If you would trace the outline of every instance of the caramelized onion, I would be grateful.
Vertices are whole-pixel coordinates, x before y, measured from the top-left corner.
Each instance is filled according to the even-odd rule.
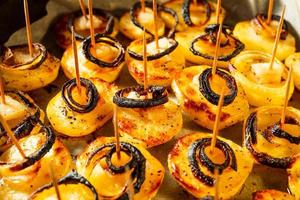
[[[189,26],[193,26],[194,25],[191,19],[190,12],[190,5],[192,2],[192,0],[184,0],[183,4],[182,5],[182,14],[184,21],[185,24]],[[197,0],[197,5],[198,4],[203,4],[206,10],[206,20],[200,25],[203,25],[207,23],[210,19],[212,10],[210,6],[210,5],[207,0],[201,0],[198,2],[199,0]]]

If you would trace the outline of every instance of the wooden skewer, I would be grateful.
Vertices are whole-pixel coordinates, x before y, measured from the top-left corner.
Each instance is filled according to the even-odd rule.
[[[285,124],[285,120],[286,110],[288,103],[290,86],[291,81],[292,77],[292,73],[293,69],[291,66],[288,76],[286,89],[285,98],[284,105],[282,110],[281,117],[281,125]]]
[[[3,116],[0,113],[0,121],[4,129],[9,137],[12,141],[13,143],[16,147],[21,155],[25,160],[26,156],[19,143],[14,134],[11,130],[9,126]]]
[[[114,126],[114,130],[116,141],[116,149],[117,157],[120,161],[121,157],[120,144],[120,140],[118,128],[118,124],[117,111],[117,105],[114,104],[114,111],[113,118]]]
[[[272,55],[270,63],[270,69],[272,69],[274,62],[276,54],[279,41],[283,25],[285,12],[286,6],[284,5],[281,15],[280,21],[278,26],[276,35],[275,42],[273,48]]]
[[[96,43],[95,40],[94,26],[93,15],[93,7],[92,0],[88,0],[88,8],[89,12],[90,26],[90,31],[91,43],[93,47],[94,47]]]
[[[195,0],[193,1],[195,6],[197,6],[197,0]]]
[[[88,19],[87,16],[86,10],[83,0],[79,0],[80,7],[82,12],[82,15],[87,19]]]
[[[224,100],[225,87],[222,87],[222,88],[218,104],[217,112],[215,121],[214,125],[212,138],[211,143],[211,151],[213,151],[215,147],[217,139],[219,128],[219,124],[222,108]]]
[[[2,104],[6,104],[5,96],[4,87],[4,82],[2,77],[0,75],[0,93],[1,99],[0,103]]]
[[[155,38],[155,42],[157,51],[159,52],[159,44],[158,39],[159,41],[158,37],[158,33],[157,18],[157,4],[156,0],[153,0],[153,8],[154,22]]]
[[[220,0],[218,0],[217,3],[217,7],[216,11],[217,17],[217,22],[215,23],[220,24],[220,14],[222,1]]]
[[[141,6],[142,12],[145,12],[145,0],[141,0]]]
[[[215,180],[214,185],[215,193],[214,198],[215,200],[219,200],[219,171],[217,167],[215,170],[215,174],[214,172],[215,176]]]
[[[268,26],[271,22],[272,18],[272,14],[273,8],[274,0],[269,0],[268,15],[267,22]]]
[[[222,27],[222,21],[219,26],[218,32],[217,35],[217,39],[214,55],[214,57],[212,69],[212,76],[213,78],[216,72],[218,59],[218,57],[219,51],[221,39]]]
[[[57,180],[55,176],[54,169],[53,171],[52,161],[50,164],[50,174],[53,184],[56,194],[58,200],[61,200],[62,199],[61,196],[58,185]]]
[[[76,76],[76,83],[79,94],[81,94],[81,87],[80,74],[79,70],[78,57],[77,48],[75,36],[74,32],[74,28],[73,25],[71,29],[72,33],[72,45],[74,57],[75,68]]]
[[[25,18],[26,23],[27,39],[28,43],[29,53],[31,57],[33,56],[33,52],[32,39],[32,34],[30,24],[30,18],[29,13],[28,4],[27,0],[23,0],[24,4],[24,8]]]
[[[145,27],[143,30],[143,57],[144,73],[144,90],[147,90],[148,88],[148,78],[147,63],[147,43],[146,38]]]

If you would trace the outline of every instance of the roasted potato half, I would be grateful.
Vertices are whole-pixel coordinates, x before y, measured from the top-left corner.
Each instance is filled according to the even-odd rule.
[[[285,65],[290,68],[292,67],[293,69],[293,79],[295,86],[299,91],[300,89],[300,53],[294,53],[296,54],[291,54],[285,61]]]

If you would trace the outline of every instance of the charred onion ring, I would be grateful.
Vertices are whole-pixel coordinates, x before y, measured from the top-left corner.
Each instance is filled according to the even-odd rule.
[[[174,51],[177,47],[178,46],[178,42],[175,40],[171,38],[167,38],[171,44],[171,46],[163,51],[160,51],[159,53],[152,55],[148,55],[147,57],[147,61],[150,61],[162,58],[164,56],[169,54]],[[137,53],[129,49],[128,48],[128,53],[130,56],[131,57],[137,60],[142,61],[143,59],[143,55]],[[147,39],[147,43],[149,43],[153,41],[155,39],[151,38],[149,39]]]
[[[193,0],[184,0],[183,4],[182,5],[182,14],[184,21],[185,24],[189,26],[193,26],[194,25],[191,19],[190,12],[190,5],[192,1]],[[211,9],[210,5],[207,0],[200,0],[200,3],[204,5],[206,9],[206,20],[200,25],[202,25],[206,24],[209,20],[211,16],[212,9]]]
[[[265,153],[261,153],[256,151],[253,146],[253,145],[257,143],[257,112],[252,112],[248,118],[247,118],[245,126],[245,145],[246,147],[252,154],[257,161],[262,164],[265,165],[276,168],[281,168],[285,169],[289,167],[295,160],[296,159],[292,157],[276,158],[272,157]],[[279,133],[274,133],[274,131],[278,131],[276,124],[273,128],[270,128],[272,132],[273,135],[277,134]],[[279,131],[282,132],[282,130]]]
[[[39,120],[41,113],[40,108],[36,105],[28,100],[26,96],[22,92],[18,91],[7,91],[6,94],[15,94],[19,100],[20,101],[28,108],[31,109],[36,109],[36,112],[33,114],[24,119],[21,123],[17,124],[17,126],[12,129],[17,139],[19,139],[24,137],[30,134],[33,129],[37,124]],[[1,123],[0,124],[0,139],[3,137],[7,137],[6,134],[6,132],[3,127]],[[7,142],[3,144],[7,144],[8,140],[5,141]]]
[[[130,87],[123,89],[120,90],[116,92],[113,98],[113,102],[119,106],[121,107],[134,108],[145,108],[152,107],[164,104],[164,103],[168,102],[168,96],[166,88],[161,86],[150,86],[146,92],[143,86],[136,86],[134,87]],[[140,96],[149,94],[149,93],[153,94],[151,99],[138,99],[128,98],[124,95],[131,93],[132,91],[137,93]]]
[[[267,25],[262,21],[265,21],[267,19],[267,15],[265,14],[258,14],[253,20],[255,24],[260,26],[261,27],[263,28]],[[287,38],[288,32],[288,25],[286,21],[284,20],[281,33],[280,35],[280,39],[283,40],[285,40]],[[272,20],[275,20],[279,22],[280,20],[280,16],[276,15],[272,15]]]
[[[110,143],[102,145],[93,151],[88,158],[87,166],[88,165],[89,165],[93,157],[104,149],[106,148],[110,148],[106,154],[99,158],[97,159],[99,160],[105,158],[105,159],[108,169],[107,169],[110,173],[115,174],[121,174],[125,172],[127,171],[125,170],[131,170],[133,169],[131,176],[132,179],[134,184],[133,183],[134,192],[137,193],[139,192],[141,187],[145,180],[146,160],[142,153],[135,147],[129,143],[125,142],[121,142],[120,145],[120,150],[127,154],[127,155],[131,157],[130,161],[126,164],[123,166],[114,166],[111,159],[113,154],[116,153],[116,144],[114,143]],[[128,199],[128,194],[124,193],[121,197],[117,198],[120,199]]]
[[[208,25],[205,29],[205,34],[199,36],[192,40],[190,48],[189,48],[192,53],[197,56],[200,56],[207,59],[213,60],[215,56],[205,54],[196,50],[195,47],[195,43],[199,41],[199,40],[203,40],[208,42],[210,41],[215,44],[216,44],[216,36],[219,28],[219,24],[211,24],[213,25]],[[221,43],[219,47],[224,47],[228,45],[229,45],[229,38],[233,39],[235,41],[235,45],[234,50],[231,54],[219,56],[218,59],[220,61],[228,61],[232,58],[239,54],[245,47],[245,45],[239,40],[235,38],[231,35],[231,31],[228,26],[223,25],[225,26],[222,27],[222,32],[225,36],[227,39],[225,43]]]
[[[96,43],[104,43],[114,47],[118,49],[119,51],[119,55],[110,63],[100,60],[92,55],[90,51],[91,45],[91,39],[90,37],[86,38],[83,42],[82,48],[84,56],[90,61],[102,67],[111,68],[119,66],[121,63],[122,62],[124,61],[125,51],[123,47],[117,40],[112,37],[108,36],[104,34],[96,34],[95,37]]]
[[[42,122],[38,121],[39,125],[41,125],[42,133],[46,136],[46,140],[45,144],[42,145],[41,148],[34,153],[29,156],[25,156],[27,157],[23,160],[19,162],[15,163],[9,163],[1,161],[0,160],[0,165],[7,165],[10,170],[13,171],[17,171],[22,170],[32,165],[36,162],[43,158],[43,156],[49,152],[53,145],[55,141],[56,136],[55,135],[49,127],[45,126]]]
[[[204,166],[211,172],[213,173],[217,169],[220,175],[221,173],[222,175],[223,170],[229,167],[236,171],[237,171],[237,167],[236,158],[234,152],[230,146],[226,143],[218,139],[217,138],[216,144],[216,148],[220,149],[223,153],[225,157],[225,161],[221,164],[216,164],[211,161],[208,157],[205,152],[205,148],[211,145],[211,138],[203,138],[198,140],[191,144],[188,153],[188,157],[190,165],[191,170],[195,177],[197,178],[206,185],[211,186],[215,185],[214,184],[215,179],[209,176],[204,174],[200,169],[199,164],[198,166],[198,161]]]
[[[94,7],[93,12],[93,14],[97,16],[100,16],[107,20],[107,22],[105,30],[103,33],[104,34],[110,35],[113,31],[114,27],[114,16],[107,12],[101,9],[95,9]],[[75,19],[81,16],[82,16],[82,12],[80,10],[70,14],[67,25],[69,31],[71,34],[71,29],[74,24],[73,24]],[[75,31],[74,32],[76,39],[80,40],[84,40],[85,38],[85,37],[79,34]]]
[[[80,175],[75,171],[73,171],[58,181],[58,185],[65,184],[82,184],[89,188],[92,192],[94,195],[94,200],[99,200],[97,192],[93,185],[84,177]],[[48,184],[40,188],[31,195],[29,199],[34,199],[35,196],[39,193],[43,192],[43,191],[51,188],[52,186],[53,188],[53,183],[49,184]]]
[[[173,16],[175,21],[175,23],[171,30],[170,28],[168,35],[166,36],[168,37],[174,37],[174,34],[176,30],[176,27],[179,22],[178,16],[177,15],[175,11],[171,9],[158,4],[157,7],[157,11],[160,12],[165,12]],[[131,20],[135,26],[136,26],[143,30],[144,28],[138,21],[136,15],[138,9],[141,9],[141,2],[139,1],[135,2],[130,9],[130,14]],[[145,1],[145,6],[148,7],[152,9],[152,2],[148,1]],[[149,30],[145,29],[145,32],[151,36],[153,39],[154,37],[154,36]]]
[[[215,105],[218,105],[220,95],[217,94],[211,89],[209,80],[212,76],[212,68],[207,68],[200,74],[199,79],[199,89],[203,96],[211,103]],[[235,98],[237,95],[237,90],[238,90],[236,82],[234,78],[230,75],[222,71],[217,69],[215,74],[217,74],[226,80],[226,86],[230,89],[231,93],[229,95],[225,95],[224,97],[224,101],[223,105],[226,106],[233,102]]]
[[[37,55],[28,62],[14,65],[10,65],[12,64],[6,62],[5,55],[6,52],[12,52],[16,49],[26,49],[27,51],[27,45],[21,45],[6,47],[3,46],[0,51],[0,62],[7,66],[11,68],[17,69],[25,65],[30,65],[30,67],[25,69],[28,70],[32,70],[37,68],[44,62],[47,57],[47,52],[46,47],[39,43],[33,43],[33,48],[39,51],[39,54]],[[32,63],[36,60],[35,59],[40,57],[41,54],[42,56],[38,62],[34,64],[30,64]],[[21,69],[19,70],[24,70],[22,69]]]
[[[84,78],[80,78],[81,85],[86,88],[86,94],[88,98],[88,101],[86,105],[83,105],[78,103],[73,99],[72,94],[72,89],[73,89],[77,86],[76,81],[76,79],[72,79],[68,81],[63,85],[62,90],[62,97],[68,108],[76,112],[81,113],[87,113],[93,110],[96,106],[98,102],[99,98],[99,94],[95,85],[89,80]]]

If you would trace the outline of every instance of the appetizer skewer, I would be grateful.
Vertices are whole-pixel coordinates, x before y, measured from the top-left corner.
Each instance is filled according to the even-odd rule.
[[[82,74],[82,69],[77,64],[76,43],[73,37],[73,51],[75,67],[73,71],[77,74],[76,79],[71,79],[64,84],[61,91],[50,101],[47,107],[47,115],[51,124],[57,132],[73,137],[78,137],[90,134],[105,124],[112,116],[112,97],[117,88],[113,85],[96,78],[87,79],[83,78],[79,78]]]
[[[144,86],[138,86],[125,88],[118,91],[114,96],[113,101],[118,107],[118,127],[122,136],[128,136],[143,141],[147,147],[150,147],[162,144],[172,139],[180,130],[182,126],[182,116],[180,112],[180,107],[171,100],[169,100],[167,91],[165,87],[152,85],[149,86],[148,71],[148,66],[146,54],[147,50],[145,34],[144,36],[144,46],[143,50],[144,68],[143,80]]]
[[[150,85],[170,86],[171,82],[173,79],[176,73],[180,72],[185,66],[185,60],[178,46],[177,41],[173,39],[172,35],[174,32],[177,22],[170,32],[168,37],[158,37],[156,25],[154,29],[156,34],[151,38],[147,40],[147,55],[148,81]],[[144,71],[143,62],[143,57],[142,53],[143,49],[143,39],[139,39],[134,41],[128,46],[127,51],[125,58],[126,63],[129,71],[138,84],[143,84]],[[157,6],[154,1],[154,15],[157,16],[157,11],[155,8]],[[156,17],[154,17],[154,24],[157,24]],[[178,21],[177,17],[175,21]]]

